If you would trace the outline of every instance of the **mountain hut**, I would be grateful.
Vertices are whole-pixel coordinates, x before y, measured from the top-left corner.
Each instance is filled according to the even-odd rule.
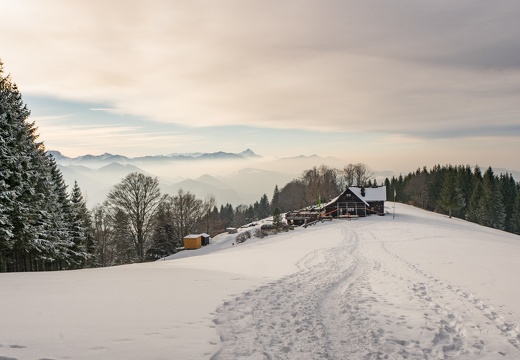
[[[386,200],[386,186],[381,186],[379,187],[349,187],[337,197],[324,205],[324,213],[333,217],[364,217],[370,214],[384,214],[384,203]]]

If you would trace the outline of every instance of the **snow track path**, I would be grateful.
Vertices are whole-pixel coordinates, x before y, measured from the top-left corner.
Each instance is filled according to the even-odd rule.
[[[336,221],[327,226],[334,227],[334,234],[342,239],[339,245],[309,253],[297,264],[300,271],[226,301],[216,312],[214,322],[221,339],[220,349],[213,355],[212,360],[244,359],[520,359],[520,334],[518,316],[510,311],[498,311],[500,307],[461,286],[451,284],[440,275],[429,273],[416,263],[406,249],[405,243],[418,240],[418,234],[401,226],[392,227],[392,218],[380,218],[369,218],[357,221]],[[385,239],[399,239],[399,244]],[[328,229],[326,233],[330,236],[332,229]]]

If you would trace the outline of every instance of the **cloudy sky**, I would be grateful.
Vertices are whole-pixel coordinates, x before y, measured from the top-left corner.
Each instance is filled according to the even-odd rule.
[[[109,152],[132,156],[187,152],[240,151],[249,148],[264,156],[322,155],[345,158],[347,162],[365,162],[374,170],[406,171],[439,163],[465,164],[520,169],[520,25],[520,1],[452,0],[287,1],[255,0],[209,1],[53,0],[0,0],[0,55],[6,71],[19,86],[46,147],[71,156]]]

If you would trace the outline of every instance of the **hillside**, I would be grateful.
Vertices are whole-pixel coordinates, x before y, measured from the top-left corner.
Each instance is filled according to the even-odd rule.
[[[333,221],[235,245],[233,235],[224,234],[212,239],[212,244],[200,250],[182,252],[162,261],[109,268],[45,273],[0,273],[0,359],[52,358],[97,359],[128,358],[169,359],[372,359],[379,358],[402,359],[517,359],[520,355],[520,286],[517,275],[520,271],[520,237],[397,203],[395,218],[374,216],[353,221]]]

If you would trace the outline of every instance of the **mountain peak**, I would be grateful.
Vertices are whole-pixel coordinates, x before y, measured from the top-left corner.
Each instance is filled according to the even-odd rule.
[[[238,154],[241,156],[246,158],[251,157],[258,157],[260,156],[255,153],[249,148]]]
[[[51,155],[56,159],[64,159],[65,157],[62,153],[56,150],[50,150],[46,152],[48,153],[47,154]]]

